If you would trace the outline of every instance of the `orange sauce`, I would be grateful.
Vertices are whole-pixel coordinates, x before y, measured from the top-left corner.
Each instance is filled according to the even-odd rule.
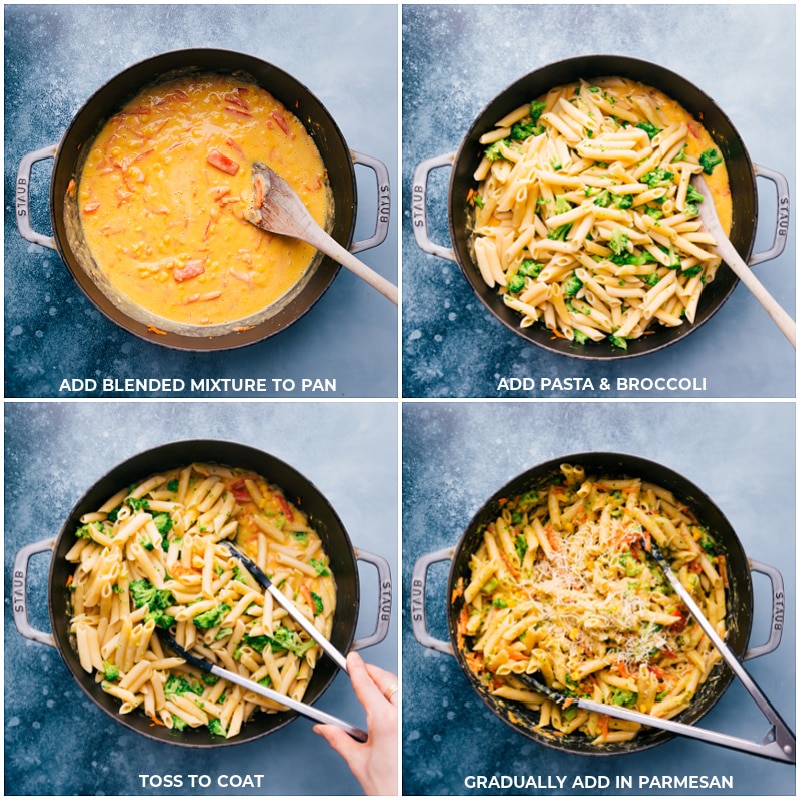
[[[253,197],[252,163],[265,162],[292,186],[316,220],[324,228],[333,208],[325,167],[316,145],[300,121],[264,89],[232,76],[202,74],[162,83],[145,89],[107,122],[90,147],[78,183],[78,206],[83,235],[97,265],[117,292],[154,314],[184,325],[215,325],[241,320],[273,304],[299,281],[312,262],[317,250],[297,240],[265,233],[243,219]]]

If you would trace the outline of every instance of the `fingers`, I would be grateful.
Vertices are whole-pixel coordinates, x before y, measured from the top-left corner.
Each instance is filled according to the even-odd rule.
[[[318,724],[313,726],[312,731],[326,740],[333,750],[339,754],[349,764],[356,753],[360,745],[354,740],[343,730],[331,725]]]
[[[366,665],[362,658],[355,652],[351,652],[347,657],[348,673],[356,695],[359,701],[366,710],[376,707],[387,700],[384,693],[388,690],[394,681],[394,677],[389,673],[379,668]]]

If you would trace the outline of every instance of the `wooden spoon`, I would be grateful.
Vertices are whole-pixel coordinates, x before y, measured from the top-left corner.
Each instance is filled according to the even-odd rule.
[[[701,174],[697,174],[692,177],[692,184],[704,197],[706,201],[699,204],[700,216],[705,227],[717,240],[716,250],[730,268],[756,297],[796,350],[796,323],[769,293],[740,256],[726,235],[718,217],[711,192]]]
[[[398,288],[362,262],[340,245],[322,229],[312,217],[299,197],[284,179],[264,164],[256,161],[252,168],[255,187],[253,208],[248,210],[246,217],[248,221],[265,231],[293,237],[306,242],[353,272],[394,303],[398,304]]]

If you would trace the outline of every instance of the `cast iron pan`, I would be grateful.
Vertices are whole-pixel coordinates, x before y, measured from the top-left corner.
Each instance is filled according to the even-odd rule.
[[[211,461],[229,466],[251,469],[282,488],[287,498],[304,511],[321,538],[337,583],[337,605],[330,640],[342,652],[347,653],[353,642],[359,610],[359,577],[354,550],[344,526],[334,510],[315,486],[293,468],[275,457],[251,447],[233,442],[208,440],[193,440],[166,444],[144,452],[120,464],[95,483],[77,503],[59,532],[50,566],[48,600],[51,627],[57,648],[76,681],[92,701],[116,721],[148,738],[188,747],[217,747],[250,741],[277,731],[296,717],[296,713],[257,714],[243,726],[241,734],[230,739],[214,737],[204,728],[178,731],[155,725],[139,711],[120,716],[118,700],[103,692],[92,676],[82,669],[76,650],[70,642],[69,625],[70,613],[67,580],[75,567],[63,558],[76,540],[74,535],[83,514],[95,510],[120,489],[157,472],[196,462]],[[329,658],[320,658],[317,663],[303,701],[311,705],[322,695],[337,673],[337,668]]]
[[[584,359],[604,359],[636,356],[658,350],[681,339],[707,322],[728,298],[738,282],[731,270],[723,267],[703,292],[694,323],[672,328],[656,325],[653,333],[628,342],[627,350],[615,349],[607,340],[582,346],[555,337],[540,324],[521,329],[519,314],[505,305],[501,297],[484,283],[473,261],[470,240],[471,227],[466,199],[469,189],[474,187],[473,173],[480,162],[485,145],[480,144],[479,137],[488,130],[493,129],[496,121],[512,110],[544,94],[552,88],[579,80],[607,76],[626,77],[657,88],[679,103],[706,127],[724,155],[729,173],[733,205],[733,221],[730,239],[744,260],[748,262],[754,244],[758,211],[756,179],[753,165],[742,140],[728,117],[710,97],[681,76],[653,63],[619,55],[588,55],[568,59],[548,65],[519,79],[489,103],[473,123],[457,152],[450,181],[448,200],[450,235],[457,261],[472,289],[494,316],[516,334],[550,351]]]
[[[448,598],[453,597],[453,590],[461,578],[469,582],[471,556],[481,543],[485,526],[497,518],[500,508],[499,501],[562,477],[559,465],[565,463],[582,465],[588,474],[637,477],[670,490],[690,508],[700,523],[712,530],[727,561],[729,586],[727,591],[728,625],[727,643],[740,659],[744,653],[750,636],[753,614],[753,599],[750,566],[736,533],[721,511],[707,495],[682,476],[666,467],[636,456],[614,453],[593,452],[569,455],[543,463],[520,475],[496,492],[480,509],[470,523],[457,546],[452,562],[448,582]],[[631,741],[593,746],[588,738],[578,733],[554,736],[535,730],[538,714],[517,703],[510,703],[491,695],[470,669],[458,644],[457,627],[464,596],[460,594],[448,607],[448,632],[458,661],[473,688],[495,715],[521,733],[545,745],[576,754],[591,755],[611,755],[645,750],[672,738],[672,734],[657,729],[644,729]],[[719,662],[693,699],[690,707],[675,719],[690,724],[696,723],[715,705],[733,678],[733,674],[724,662]]]

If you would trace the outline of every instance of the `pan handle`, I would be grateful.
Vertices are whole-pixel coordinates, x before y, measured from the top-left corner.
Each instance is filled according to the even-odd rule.
[[[49,158],[54,158],[57,151],[57,145],[51,145],[27,154],[21,159],[17,173],[16,188],[16,219],[19,232],[26,240],[51,249],[56,250],[54,237],[41,234],[33,230],[30,220],[30,181],[33,164]]]
[[[761,165],[753,164],[756,177],[762,177],[773,182],[777,193],[777,216],[775,233],[772,245],[769,249],[761,253],[753,254],[749,260],[749,265],[752,266],[776,258],[782,254],[786,245],[789,231],[790,211],[790,195],[788,181],[783,174],[773,169]]]
[[[13,574],[13,611],[15,624],[19,632],[28,639],[55,647],[55,641],[52,634],[43,632],[36,629],[29,623],[27,609],[27,585],[28,563],[32,556],[45,551],[52,551],[55,545],[55,539],[51,538],[24,546],[18,551],[14,561]]]
[[[377,571],[379,590],[379,604],[375,630],[368,636],[355,640],[352,644],[351,650],[358,650],[381,643],[387,636],[391,617],[392,601],[392,583],[390,567],[387,560],[381,556],[359,548],[355,552],[357,559],[373,565]]]
[[[454,652],[451,643],[435,638],[428,633],[427,626],[427,618],[425,612],[428,568],[434,563],[442,561],[452,560],[455,548],[449,547],[421,556],[415,563],[412,576],[411,603],[411,613],[413,633],[422,646],[453,656]]]
[[[772,610],[770,630],[768,641],[762,645],[748,648],[741,660],[749,660],[773,652],[780,644],[784,625],[785,607],[785,599],[784,582],[781,572],[775,567],[750,559],[749,563],[751,571],[762,573],[769,578],[772,590]]]
[[[351,151],[351,156],[354,164],[359,164],[367,167],[375,173],[378,194],[376,224],[374,234],[367,239],[351,243],[349,250],[353,254],[380,245],[387,237],[389,228],[391,199],[389,174],[386,165],[378,159],[356,151]]]
[[[451,261],[456,261],[454,250],[434,243],[430,239],[428,233],[427,208],[427,186],[430,173],[435,169],[453,165],[455,157],[455,151],[425,160],[418,165],[413,175],[412,200],[412,222],[416,243],[424,252]]]

